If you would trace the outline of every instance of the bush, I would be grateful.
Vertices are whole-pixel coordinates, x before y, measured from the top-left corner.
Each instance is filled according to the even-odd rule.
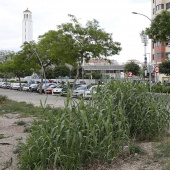
[[[0,104],[4,103],[8,98],[6,97],[8,96],[0,95]]]
[[[67,170],[71,170],[80,169],[85,166],[96,161],[103,162],[109,162],[111,161],[120,155],[122,155],[121,148],[128,145],[132,146],[130,141],[132,137],[138,140],[150,140],[163,135],[166,131],[169,124],[169,117],[170,115],[168,106],[165,100],[158,96],[148,93],[148,89],[143,83],[119,82],[112,81],[106,85],[104,90],[101,90],[93,96],[92,100],[86,102],[82,99],[77,103],[68,98],[64,109],[58,108],[52,114],[48,113],[45,118],[39,121],[35,121],[33,128],[32,126],[31,134],[28,138],[25,144],[21,144],[19,156],[21,169],[43,169],[41,170],[60,168]],[[132,147],[128,147],[131,148],[128,152],[132,152]]]
[[[159,93],[170,93],[170,86],[160,85],[155,85],[153,86],[152,87],[152,92]]]

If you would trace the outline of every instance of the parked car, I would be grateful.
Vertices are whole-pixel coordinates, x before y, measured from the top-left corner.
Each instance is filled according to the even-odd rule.
[[[23,91],[29,91],[29,84],[24,84],[22,88]]]
[[[2,88],[2,85],[6,82],[0,82],[0,88]]]
[[[72,97],[82,97],[84,92],[90,88],[92,86],[88,85],[81,85],[81,86],[77,88],[74,90],[73,91]]]
[[[52,90],[52,94],[53,96],[57,95],[61,95],[62,94],[62,90],[64,87],[64,85],[58,85],[57,87]]]
[[[32,92],[37,92],[37,91],[39,84],[31,84],[29,87],[29,91]]]
[[[65,96],[67,95],[68,91],[69,90],[73,88],[73,83],[70,84],[67,85],[66,84],[62,90],[62,95]],[[75,89],[81,86],[83,84],[77,83],[79,84],[75,84],[74,89]]]
[[[47,88],[51,85],[58,85],[55,83],[44,83],[42,86],[42,93],[44,93],[46,88]],[[37,92],[40,93],[40,85],[41,85],[40,83],[37,89]]]
[[[7,89],[11,88],[11,84],[7,82],[8,83],[4,82],[3,82],[1,87]]]
[[[97,91],[102,89],[104,86],[105,85],[94,85],[92,86],[87,90],[83,93],[83,98],[86,99],[91,99],[93,95],[97,93]]]
[[[18,83],[11,83],[11,90],[19,90],[20,88],[20,84]]]
[[[57,86],[57,84],[51,84],[53,85],[48,85],[50,86],[45,89],[44,90],[45,93],[48,94],[52,94],[52,90],[56,88]]]

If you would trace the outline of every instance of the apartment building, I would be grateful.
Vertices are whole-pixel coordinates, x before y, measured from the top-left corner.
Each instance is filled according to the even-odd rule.
[[[152,59],[151,57],[152,63],[160,63],[164,61],[164,60],[168,58],[170,59],[170,39],[169,42],[162,42],[152,43],[152,47],[150,48],[152,48],[151,53]],[[155,15],[160,13],[162,10],[166,10],[170,11],[170,0],[151,0],[152,6],[151,4],[152,9],[151,18],[154,19]]]

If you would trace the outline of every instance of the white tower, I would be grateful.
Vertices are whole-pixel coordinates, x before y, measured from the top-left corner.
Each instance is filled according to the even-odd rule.
[[[23,10],[23,14],[22,29],[22,43],[26,42],[25,41],[29,42],[33,40],[33,33],[32,18],[32,14],[28,9],[28,7],[24,12]]]

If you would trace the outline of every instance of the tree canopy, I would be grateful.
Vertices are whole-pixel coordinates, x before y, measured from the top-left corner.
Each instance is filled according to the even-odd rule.
[[[125,63],[124,71],[126,72],[130,72],[130,70],[133,74],[134,75],[139,75],[140,68],[139,65],[132,61],[130,62],[126,64]]]
[[[156,15],[154,19],[151,23],[151,25],[149,29],[148,27],[145,31],[147,35],[148,35],[150,39],[151,38],[153,42],[163,41],[165,42],[169,40],[170,38],[170,12],[166,10],[163,10],[162,12]]]
[[[159,64],[160,69],[160,73],[166,74],[168,77],[170,74],[170,60],[165,60],[165,61]]]

